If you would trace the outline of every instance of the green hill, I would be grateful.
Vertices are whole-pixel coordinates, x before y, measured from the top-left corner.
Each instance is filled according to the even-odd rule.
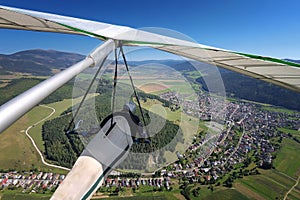
[[[46,50],[36,49],[34,50],[30,50],[18,52],[14,54],[8,55],[0,54],[0,74],[8,74],[17,72],[24,73],[28,73],[37,76],[41,76],[50,75],[54,73],[53,69],[59,70],[64,69],[69,66],[76,63],[85,57],[82,55],[71,53],[62,52],[51,50]]]

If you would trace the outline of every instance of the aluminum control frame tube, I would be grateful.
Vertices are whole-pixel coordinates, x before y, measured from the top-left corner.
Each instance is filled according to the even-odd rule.
[[[98,47],[83,60],[73,65],[65,70],[42,82],[28,90],[4,104],[0,108],[0,133],[4,131],[7,128],[30,110],[48,96],[56,90],[65,84],[73,78],[84,70],[93,65],[96,66],[104,63],[104,62],[107,57],[116,47],[115,40],[109,39],[102,44]]]

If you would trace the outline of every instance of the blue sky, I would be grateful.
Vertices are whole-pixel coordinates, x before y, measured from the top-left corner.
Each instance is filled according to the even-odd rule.
[[[26,1],[22,0],[0,0],[1,5],[16,7],[53,13],[63,15],[128,26],[136,28],[149,27],[161,27],[171,29],[185,34],[200,43],[225,49],[281,58],[287,58],[300,59],[300,1],[296,0],[244,0],[196,0],[192,1],[186,0],[151,0],[145,1],[139,0],[115,1],[92,0],[86,1],[80,0],[76,1],[72,0],[51,0],[47,1],[35,0]],[[36,48],[49,49],[53,49],[86,54],[98,45],[99,41],[95,39],[87,37],[60,34],[23,31],[8,30],[0,29],[0,53],[12,53],[20,50]]]

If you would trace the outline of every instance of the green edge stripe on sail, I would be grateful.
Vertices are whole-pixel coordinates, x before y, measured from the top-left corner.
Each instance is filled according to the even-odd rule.
[[[172,44],[156,43],[152,42],[136,41],[124,41],[126,40],[122,41],[123,44],[132,45],[136,44],[137,45],[150,45],[165,46],[177,46]]]
[[[111,168],[109,167],[107,168],[106,169],[97,180],[93,186],[91,188],[84,196],[82,199],[82,200],[86,200],[91,194],[100,182],[108,172]]]
[[[269,61],[277,63],[289,65],[289,66],[300,67],[300,64],[299,64],[292,62],[279,59],[275,58],[261,56],[249,54],[236,52],[231,52],[233,53],[245,56],[251,58],[267,61]]]
[[[87,31],[74,27],[64,24],[60,23],[57,23],[65,27],[75,31],[78,32],[93,36],[99,38],[103,40],[106,40],[109,39],[105,37],[91,32]]]
[[[82,200],[86,200],[92,193],[96,188],[97,186],[104,177],[110,170],[113,165],[125,154],[130,147],[128,144],[127,146],[121,154],[112,162],[110,166],[108,166],[97,180],[89,190],[84,196],[82,199]]]

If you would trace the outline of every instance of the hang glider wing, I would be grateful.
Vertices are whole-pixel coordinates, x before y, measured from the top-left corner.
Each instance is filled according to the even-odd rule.
[[[180,55],[189,58],[211,64],[237,72],[251,77],[275,84],[282,87],[295,91],[300,92],[300,64],[295,63],[273,58],[254,55],[228,51],[222,50],[208,49],[204,49],[192,47],[172,46],[163,46],[156,49],[158,49]]]
[[[278,85],[294,91],[300,92],[300,64],[295,63],[273,58],[235,52],[229,51],[195,43],[144,31],[122,26],[108,24],[104,23],[81,19],[39,12],[20,9],[2,6],[0,6],[0,28],[8,28],[25,30],[53,32],[86,35],[103,40],[112,39],[122,41],[123,45],[136,46],[147,46],[193,59],[221,67]]]

